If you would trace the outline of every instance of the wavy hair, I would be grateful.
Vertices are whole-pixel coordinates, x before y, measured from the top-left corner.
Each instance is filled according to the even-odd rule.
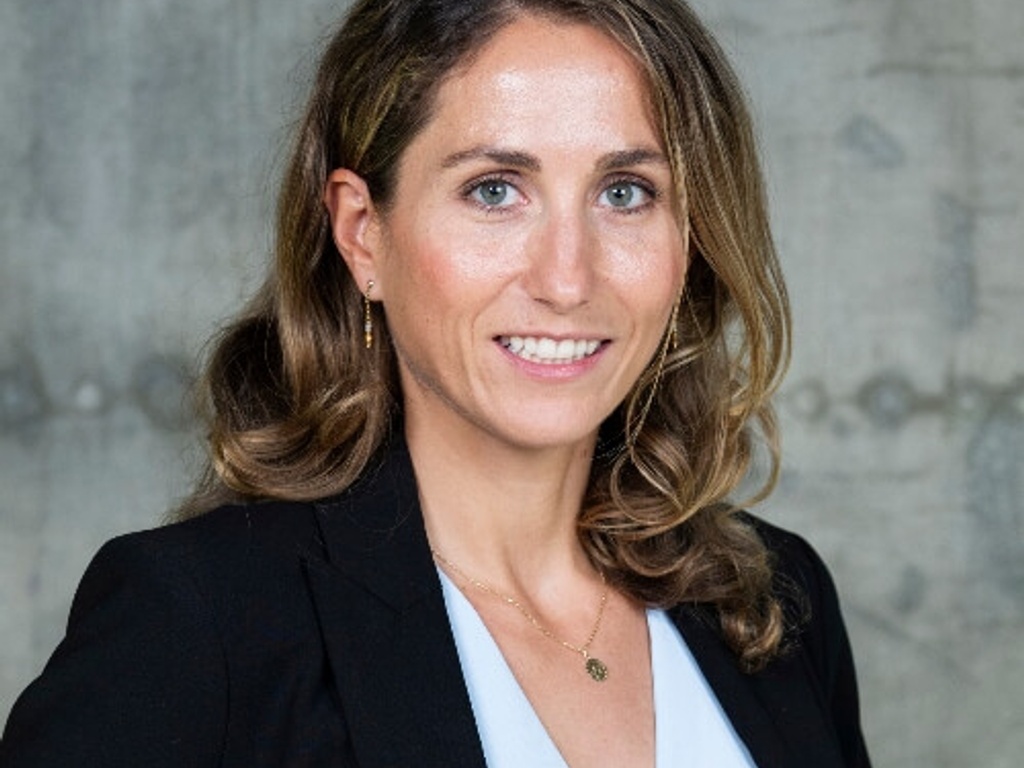
[[[594,26],[617,40],[635,58],[648,83],[650,100],[673,171],[681,232],[689,234],[690,260],[686,284],[659,351],[624,402],[603,426],[579,523],[579,537],[590,558],[616,586],[649,605],[705,604],[715,609],[723,636],[747,670],[759,669],[778,651],[786,627],[768,551],[751,524],[728,500],[750,469],[757,432],[768,447],[770,470],[753,502],[770,493],[778,472],[777,434],[770,399],[788,362],[790,321],[787,298],[773,246],[753,130],[741,87],[722,50],[687,5],[665,0],[361,0],[326,44],[278,195],[274,268],[248,309],[216,339],[203,381],[211,457],[204,478],[177,515],[185,518],[236,498],[314,499],[341,492],[358,479],[402,416],[396,361],[379,308],[374,305],[379,343],[364,349],[361,295],[335,246],[322,196],[330,171],[345,167],[365,178],[376,206],[388,211],[400,155],[430,118],[437,90],[447,74],[470,59],[498,30],[525,12]]]

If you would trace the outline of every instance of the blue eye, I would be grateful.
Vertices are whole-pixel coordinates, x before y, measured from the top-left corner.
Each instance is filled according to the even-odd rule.
[[[511,184],[500,179],[488,179],[477,184],[469,190],[469,197],[486,208],[495,208],[508,207],[516,202],[518,192]]]
[[[627,210],[634,210],[646,204],[653,196],[651,192],[636,182],[628,181],[617,181],[604,189],[601,194],[600,199],[602,203],[610,207]]]

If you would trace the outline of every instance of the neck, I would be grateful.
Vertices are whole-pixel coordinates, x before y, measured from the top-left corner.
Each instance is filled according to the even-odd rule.
[[[582,574],[595,577],[579,543],[576,522],[589,477],[594,442],[591,438],[576,445],[539,449],[520,449],[491,437],[472,426],[444,431],[443,435],[407,414],[406,436],[417,480],[427,533],[432,547],[465,570],[511,592],[543,592],[546,583]]]

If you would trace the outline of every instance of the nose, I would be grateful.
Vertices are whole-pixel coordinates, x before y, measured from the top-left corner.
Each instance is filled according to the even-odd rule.
[[[584,213],[566,211],[550,213],[543,218],[534,234],[525,282],[528,291],[533,299],[546,305],[558,312],[567,312],[588,302],[594,285],[595,267],[599,246]]]

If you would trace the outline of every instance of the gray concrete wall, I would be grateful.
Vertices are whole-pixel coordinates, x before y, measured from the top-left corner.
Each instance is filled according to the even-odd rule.
[[[780,403],[787,450],[783,485],[761,513],[807,534],[829,561],[838,580],[860,668],[866,729],[878,766],[1002,768],[1019,765],[1024,749],[1024,250],[1024,2],[1006,0],[701,0],[700,6],[745,74],[763,135],[777,232],[796,307],[796,357]],[[91,553],[109,535],[153,524],[189,483],[196,437],[178,405],[202,341],[254,285],[267,248],[269,193],[298,82],[339,3],[324,0],[132,0],[5,0],[0,6],[0,642],[0,720],[60,638],[70,596]]]

